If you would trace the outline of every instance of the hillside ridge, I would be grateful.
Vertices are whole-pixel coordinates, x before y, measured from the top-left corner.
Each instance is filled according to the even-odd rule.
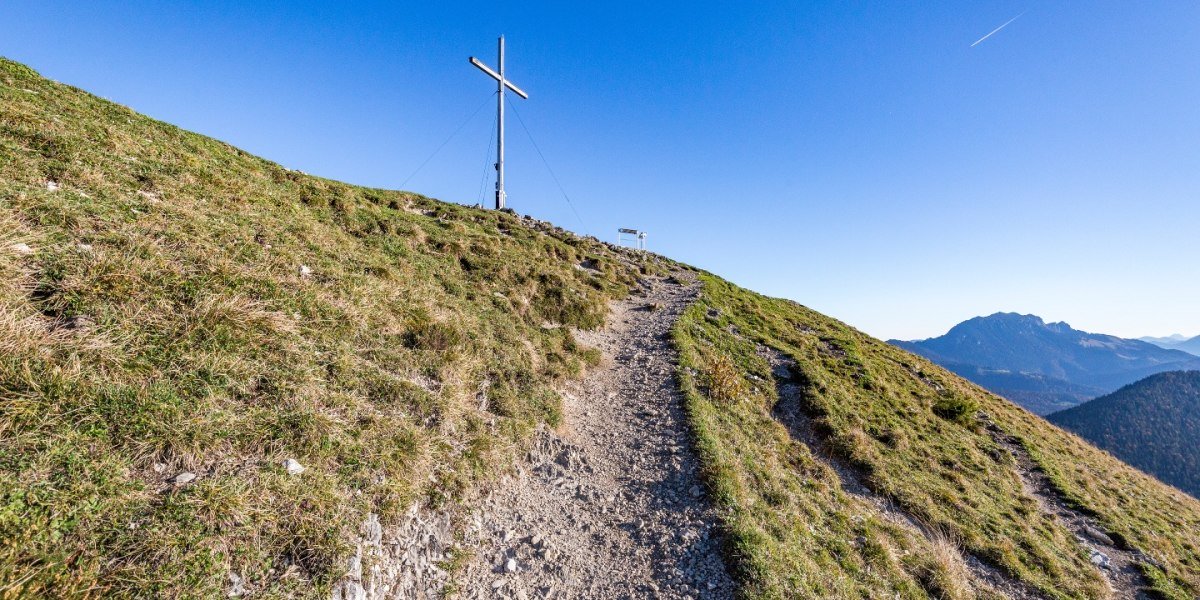
[[[892,344],[926,357],[963,376],[1040,414],[1046,414],[1075,405],[1157,372],[1200,367],[1198,357],[1179,350],[1163,348],[1147,342],[1076,330],[1064,322],[1048,323],[1038,316],[1013,313],[996,313],[985,317],[976,317],[955,325],[944,335],[917,341],[890,340]]]
[[[1145,337],[1139,339],[1167,349],[1179,350],[1194,355],[1200,356],[1200,336],[1188,338],[1178,334],[1173,336],[1162,338]]]
[[[236,595],[319,598],[421,594],[433,584],[454,595],[548,585],[658,586],[661,594],[757,598],[836,597],[1105,599],[1130,565],[1138,591],[1183,600],[1200,595],[1200,503],[927,361],[791,301],[765,297],[659,255],[624,250],[529,218],[440,202],[417,194],[364,188],[302,174],[44,78],[18,63],[0,59],[0,346],[0,592],[21,596],[214,597]],[[545,498],[586,516],[591,532],[565,518],[544,531],[507,525],[538,514],[486,501],[507,498],[522,474]],[[529,553],[555,548],[561,537],[598,546],[637,568],[591,576],[581,557],[538,563]],[[630,396],[581,393],[609,373]],[[599,484],[634,494],[605,514]],[[578,455],[552,440],[603,440],[612,443]],[[806,418],[817,443],[790,432],[783,413]],[[607,317],[641,303],[628,335]],[[1077,514],[1112,544],[1079,539]],[[681,515],[654,503],[684,490]],[[614,479],[604,461],[626,461],[629,481]],[[653,356],[627,355],[649,343]],[[1022,475],[1039,474],[1033,490]]]
[[[0,341],[6,350],[0,357],[0,590],[18,585],[24,595],[87,595],[90,590],[129,596],[224,596],[234,588],[275,596],[324,596],[335,590],[371,516],[387,531],[404,531],[414,510],[439,510],[506,463],[535,427],[560,418],[559,384],[584,373],[594,355],[577,343],[570,330],[601,325],[610,299],[625,297],[641,277],[664,269],[666,261],[577,236],[533,219],[438,202],[415,194],[363,188],[301,174],[42,77],[23,65],[0,59]]]

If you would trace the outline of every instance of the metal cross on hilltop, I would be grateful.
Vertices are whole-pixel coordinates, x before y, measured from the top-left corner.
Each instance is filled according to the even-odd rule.
[[[504,209],[506,195],[504,189],[504,97],[505,87],[525,99],[529,99],[527,94],[505,78],[505,67],[504,54],[505,50],[504,37],[500,36],[498,42],[498,57],[499,73],[493,70],[474,57],[469,57],[469,62],[496,80],[498,85],[497,100],[497,159],[495,166],[497,173],[496,184],[495,209]]]

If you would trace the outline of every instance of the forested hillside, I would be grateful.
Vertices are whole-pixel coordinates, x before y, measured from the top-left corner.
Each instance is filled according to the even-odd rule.
[[[1052,414],[1046,417],[1052,422],[1077,434],[1128,463],[1200,498],[1200,370],[1157,374],[1074,408]]]

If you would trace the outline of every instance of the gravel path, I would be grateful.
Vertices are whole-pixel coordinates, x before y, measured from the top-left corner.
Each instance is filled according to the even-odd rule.
[[[461,598],[731,598],[735,589],[722,563],[714,510],[697,478],[697,461],[691,452],[675,376],[676,356],[669,339],[670,328],[699,290],[691,274],[681,273],[672,278],[647,280],[642,294],[614,304],[606,330],[576,333],[579,342],[603,350],[604,364],[564,391],[564,424],[556,431],[539,431],[527,462],[501,481],[468,522],[464,543],[476,552],[460,577]]]

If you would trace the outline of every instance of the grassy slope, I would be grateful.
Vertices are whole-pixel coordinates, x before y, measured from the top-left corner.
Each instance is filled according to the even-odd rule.
[[[1107,589],[1068,530],[1039,514],[1034,501],[1023,492],[1009,456],[1000,452],[975,415],[982,410],[1007,432],[1017,437],[1068,499],[1132,545],[1160,561],[1166,570],[1151,567],[1145,572],[1162,596],[1183,599],[1200,595],[1200,503],[1142,474],[1029,413],[913,355],[862,334],[838,322],[789,301],[766,298],[706,275],[703,297],[676,325],[675,340],[682,353],[680,374],[711,487],[728,513],[735,566],[752,597],[878,597],[894,588],[911,597],[915,581],[936,596],[965,597],[969,594],[928,584],[929,574],[949,574],[904,552],[922,548],[922,543],[894,534],[837,491],[803,446],[793,442],[770,414],[776,395],[768,364],[754,350],[761,343],[792,356],[805,383],[807,410],[829,435],[834,451],[866,474],[869,486],[970,550],[1055,598],[1105,597]],[[850,544],[855,535],[865,536],[870,543]]]
[[[544,328],[544,321],[595,326],[607,299],[623,294],[638,273],[589,241],[531,231],[509,215],[442,204],[414,195],[353,187],[300,174],[42,78],[18,64],[0,60],[0,591],[70,594],[88,590],[138,595],[218,595],[230,569],[277,595],[320,594],[338,574],[335,562],[368,510],[391,518],[414,501],[452,496],[506,456],[535,422],[556,420],[555,382],[577,375],[590,358],[563,328]],[[1187,599],[1200,588],[1197,542],[1200,506],[1032,416],[923,361],[790,302],[767,299],[706,276],[704,297],[677,325],[682,384],[713,489],[726,509],[732,555],[748,597],[969,597],[944,547],[896,527],[839,490],[834,475],[771,419],[775,388],[755,344],[767,344],[793,356],[809,385],[807,401],[843,455],[871,474],[869,483],[950,537],[1058,598],[1098,596],[1102,585],[1067,532],[1039,518],[1010,469],[971,416],[980,407],[1024,443],[1066,495],[1167,568],[1148,572],[1165,595]],[[163,481],[186,468],[201,475],[196,483],[176,489]],[[293,456],[309,468],[299,477],[285,476],[279,462]],[[573,268],[584,258],[598,258],[600,277]]]
[[[408,194],[361,188],[303,175],[46,79],[21,65],[0,59],[0,596],[104,592],[141,596],[221,596],[227,571],[236,571],[269,594],[321,593],[337,575],[349,541],[369,510],[392,519],[415,501],[453,495],[503,457],[534,423],[557,419],[556,382],[578,375],[593,355],[575,345],[568,328],[543,327],[547,322],[589,327],[600,323],[608,299],[624,295],[639,273],[596,242],[534,231],[511,215],[444,204]],[[163,482],[185,469],[200,475],[194,484],[176,488]],[[279,463],[291,456],[309,469],[300,476],[287,476]],[[596,259],[602,276],[573,268],[586,257]]]

